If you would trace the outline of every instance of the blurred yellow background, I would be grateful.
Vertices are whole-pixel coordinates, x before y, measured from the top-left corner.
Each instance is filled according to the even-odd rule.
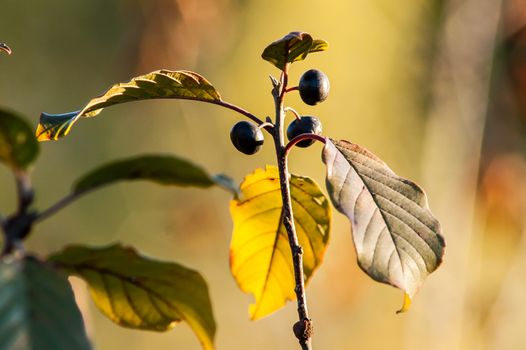
[[[330,44],[328,52],[314,54],[291,67],[292,83],[307,69],[317,68],[328,74],[332,91],[326,102],[311,108],[292,93],[287,103],[304,115],[316,115],[322,120],[325,135],[357,142],[377,154],[399,174],[418,182],[427,190],[432,210],[442,222],[447,245],[445,261],[424,285],[407,314],[395,315],[402,301],[401,291],[369,280],[356,265],[348,221],[340,214],[334,214],[332,236],[325,260],[308,287],[308,304],[315,323],[314,348],[319,349],[526,349],[526,300],[526,239],[524,234],[526,215],[525,111],[526,105],[526,2],[522,0],[416,1],[365,0],[337,1],[164,0],[66,1],[27,2],[4,0],[0,3],[0,40],[13,48],[13,55],[0,57],[0,104],[24,113],[36,127],[40,112],[58,113],[76,110],[114,83],[160,68],[195,70],[212,82],[226,101],[238,104],[262,118],[273,113],[268,74],[279,75],[275,68],[260,58],[264,46],[291,31],[306,31]],[[37,227],[27,246],[43,256],[69,243],[104,245],[117,240],[137,247],[147,255],[178,262],[200,271],[208,281],[218,328],[217,349],[297,349],[291,328],[296,318],[295,303],[262,320],[250,323],[247,310],[252,297],[240,293],[228,269],[228,248],[232,226],[228,210],[229,194],[219,189],[206,190],[166,188],[147,183],[125,183],[89,195]],[[240,155],[229,142],[229,129],[241,116],[218,107],[186,101],[149,101],[107,108],[99,117],[82,121],[60,142],[45,142],[33,176],[37,193],[36,206],[43,209],[66,194],[74,180],[89,169],[116,158],[148,153],[173,153],[203,164],[209,172],[230,174],[238,182],[255,168],[275,163],[270,138],[257,156]],[[167,333],[133,331],[117,327],[95,309],[80,281],[73,282],[84,311],[89,332],[97,349],[200,349],[198,342],[184,323]],[[324,183],[324,169],[320,159],[321,145],[298,149],[291,154],[291,171]],[[12,177],[5,168],[0,168],[0,213],[13,212],[16,202]]]

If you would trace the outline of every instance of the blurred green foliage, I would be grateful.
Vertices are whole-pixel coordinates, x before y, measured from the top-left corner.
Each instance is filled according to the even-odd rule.
[[[10,45],[13,55],[0,55],[0,105],[23,112],[36,127],[40,112],[60,113],[81,108],[89,97],[99,95],[115,82],[161,68],[194,70],[212,82],[225,100],[238,104],[262,118],[273,112],[268,75],[277,71],[259,57],[267,43],[292,30],[304,30],[331,43],[325,55],[314,55],[292,67],[291,80],[296,82],[304,71],[312,67],[325,71],[331,82],[331,96],[320,106],[306,107],[296,95],[287,103],[305,115],[316,115],[322,120],[326,136],[361,143],[385,160],[399,174],[429,187],[430,205],[444,225],[444,234],[449,243],[444,266],[427,282],[407,315],[395,316],[391,306],[399,302],[399,293],[387,287],[372,286],[356,265],[348,226],[343,216],[334,216],[332,239],[325,260],[308,289],[310,311],[315,322],[314,346],[323,349],[411,349],[522,348],[526,342],[524,333],[512,326],[524,324],[525,303],[520,297],[523,286],[510,276],[523,273],[523,247],[524,164],[520,130],[522,94],[521,45],[513,46],[514,59],[492,62],[494,42],[517,31],[523,23],[520,1],[480,1],[461,6],[453,2],[419,0],[403,4],[386,0],[360,1],[263,2],[259,1],[103,1],[77,2],[53,0],[40,3],[4,0],[0,6],[0,41]],[[249,323],[245,306],[251,301],[238,290],[228,270],[228,248],[232,227],[228,212],[229,195],[219,189],[211,190],[161,188],[145,183],[120,185],[89,196],[37,227],[29,248],[46,254],[68,243],[102,244],[121,240],[163,260],[175,260],[200,271],[208,281],[218,326],[217,345],[219,349],[289,349],[295,346],[289,327],[296,314],[292,304],[269,318]],[[231,173],[238,182],[253,169],[274,161],[271,147],[264,147],[256,157],[241,156],[230,144],[227,132],[239,117],[232,112],[188,101],[152,101],[109,108],[104,118],[89,120],[60,143],[44,143],[34,176],[38,208],[46,207],[68,192],[72,182],[87,170],[113,159],[147,153],[175,153],[204,165],[209,173]],[[99,315],[77,287],[89,329],[98,349],[162,349],[185,343],[181,348],[198,349],[199,344],[186,326],[164,335],[120,329]],[[323,181],[323,165],[319,159],[320,145],[307,150],[293,150],[290,171]],[[0,212],[13,212],[16,201],[10,174],[0,168]],[[482,164],[477,162],[482,149]]]

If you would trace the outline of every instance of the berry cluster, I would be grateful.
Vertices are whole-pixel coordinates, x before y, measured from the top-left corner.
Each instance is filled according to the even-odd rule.
[[[307,71],[301,76],[298,87],[300,96],[304,103],[311,105],[315,105],[323,101],[327,98],[330,88],[329,80],[325,74],[318,70],[312,69]],[[264,139],[262,131],[262,125],[259,126],[252,122],[244,121],[240,121],[234,125],[230,133],[231,140],[236,149],[244,154],[251,155],[257,152],[264,143]],[[300,135],[305,134],[313,134],[320,135],[322,131],[322,125],[319,119],[313,116],[297,116],[296,120],[290,123],[287,129],[287,138],[291,140]],[[296,146],[304,148],[309,146],[314,143],[314,139],[306,139],[296,143]]]

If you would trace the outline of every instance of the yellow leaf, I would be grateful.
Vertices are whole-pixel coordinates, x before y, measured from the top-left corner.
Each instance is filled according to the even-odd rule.
[[[266,316],[280,308],[289,300],[295,300],[295,288],[292,256],[286,232],[282,222],[282,205],[278,169],[273,166],[267,166],[266,169],[257,169],[246,177],[241,185],[239,198],[231,201],[230,208],[234,226],[230,250],[230,265],[231,271],[239,286],[244,292],[252,294],[255,298],[255,304],[251,305],[249,310],[251,319],[255,320]],[[311,178],[292,175],[290,181],[293,212],[296,229],[300,245],[303,247],[304,271],[306,282],[308,282],[316,268],[321,264],[329,238],[331,212],[329,202],[316,183]]]

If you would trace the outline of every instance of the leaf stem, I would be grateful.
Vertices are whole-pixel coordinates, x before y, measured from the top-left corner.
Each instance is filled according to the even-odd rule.
[[[87,194],[103,188],[112,185],[112,183],[103,184],[97,185],[88,189],[74,190],[70,193],[53,204],[49,207],[40,212],[36,213],[32,221],[36,223],[47,219],[53,215],[73,202]],[[221,188],[236,196],[238,195],[234,185],[231,184],[232,180],[228,177],[222,174],[218,174],[211,177],[215,184]]]
[[[48,218],[74,201],[89,191],[81,192],[82,193],[73,192],[64,197],[46,209],[36,214],[34,221],[36,223],[44,220]]]
[[[295,229],[289,181],[290,175],[288,170],[287,155],[287,149],[284,145],[284,140],[283,124],[285,115],[284,100],[288,79],[288,73],[289,63],[284,68],[280,81],[280,86],[276,86],[272,91],[275,103],[276,111],[276,115],[275,126],[273,134],[276,151],[280,182],[282,200],[283,204],[283,222],[287,232],[289,244],[291,249],[292,255],[295,279],[295,290],[297,301],[298,322],[296,322],[293,328],[295,336],[297,337],[302,350],[312,350],[311,340],[312,330],[312,323],[309,317],[305,289],[303,265],[303,250],[299,243]]]
[[[268,127],[272,128],[275,126],[270,122],[265,122],[261,124],[260,123],[259,128],[264,128]]]
[[[293,91],[299,90],[299,86],[293,86],[295,87],[291,87],[287,89],[285,89],[286,94],[287,93]]]
[[[285,156],[287,156],[291,149],[298,143],[304,140],[311,139],[321,142],[325,144],[327,140],[326,138],[320,135],[309,133],[305,133],[307,134],[302,134],[297,136],[291,140],[289,142],[285,147],[284,152],[285,152]]]
[[[245,116],[255,122],[258,126],[263,124],[266,123],[253,114],[242,108],[238,106],[221,100],[219,101],[214,101],[202,100],[200,101],[205,102],[221,106],[237,112]],[[263,127],[270,133],[272,133],[271,131],[273,126],[265,124]]]
[[[301,118],[300,114],[294,109],[290,107],[285,107],[284,110],[286,112],[290,112],[288,111],[292,112],[297,120],[300,120]]]

